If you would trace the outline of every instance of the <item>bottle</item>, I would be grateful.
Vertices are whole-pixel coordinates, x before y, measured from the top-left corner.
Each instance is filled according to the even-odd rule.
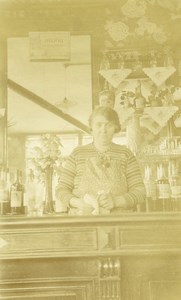
[[[20,181],[20,172],[18,169],[16,173],[16,178],[15,182],[11,185],[10,190],[10,201],[11,213],[14,214],[24,214],[23,200],[24,196],[24,191],[23,186]]]
[[[153,51],[151,51],[150,56],[150,67],[154,68],[157,67],[157,57],[155,52]]]
[[[8,186],[9,178],[9,170],[7,173],[7,170],[3,169],[1,169],[0,178],[0,215],[5,215],[9,213],[10,211],[10,205],[9,188],[9,184]]]
[[[135,89],[135,94],[134,105],[136,110],[142,112],[144,109],[146,103],[146,99],[145,98],[142,94],[141,87],[141,80],[138,80],[138,83]]]
[[[171,202],[172,210],[175,211],[181,211],[181,174],[180,174],[177,166],[178,166],[176,161],[171,161],[170,164],[170,179],[171,197]]]
[[[30,216],[36,215],[36,189],[34,177],[34,173],[33,173],[32,169],[30,169],[28,174],[27,175],[25,187],[24,202],[26,207],[27,205],[27,214]]]
[[[118,69],[124,69],[125,64],[123,55],[119,54],[118,55],[118,64],[117,65]]]
[[[171,193],[169,181],[166,175],[165,167],[162,163],[158,166],[157,179],[158,177],[157,182],[158,206],[158,210],[161,211],[170,211],[171,209],[171,203],[170,199]]]
[[[100,70],[106,70],[110,69],[110,63],[106,53],[104,53],[103,57],[100,64]]]
[[[7,210],[7,214],[10,213],[10,185],[11,187],[10,172],[8,167],[6,170],[6,189],[8,197]]]
[[[19,181],[22,187],[23,195],[23,201],[22,214],[27,214],[27,204],[26,200],[24,196],[25,191],[22,178],[22,172],[23,171],[19,170]]]
[[[147,212],[152,211],[157,211],[157,199],[156,186],[156,182],[154,178],[153,177],[152,169],[151,166],[147,165],[145,168],[145,172],[144,181],[146,192],[146,210]]]

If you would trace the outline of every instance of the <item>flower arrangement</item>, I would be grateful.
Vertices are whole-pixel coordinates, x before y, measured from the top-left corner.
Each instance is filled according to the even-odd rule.
[[[176,101],[175,95],[180,91],[180,88],[173,85],[164,87],[165,88],[158,89],[153,85],[150,92],[150,96],[148,96],[148,99],[152,107],[153,106],[165,106],[176,105],[175,101]]]
[[[159,88],[154,84],[153,84],[150,89],[150,93],[147,97],[145,102],[146,106],[168,106],[177,105],[176,101],[181,100],[181,87],[172,85],[165,86],[161,88]],[[136,93],[132,91],[124,90],[123,89],[119,95],[120,97],[120,103],[121,107],[134,107],[134,101],[136,97]]]
[[[45,134],[41,136],[40,145],[41,146],[36,146],[32,148],[32,157],[33,157],[30,162],[31,167],[33,170],[35,175],[40,181],[44,182],[46,178],[45,177],[47,170],[48,170],[52,169],[53,171],[58,173],[59,170],[61,165],[62,160],[61,155],[61,151],[62,145],[58,136],[54,134]]]

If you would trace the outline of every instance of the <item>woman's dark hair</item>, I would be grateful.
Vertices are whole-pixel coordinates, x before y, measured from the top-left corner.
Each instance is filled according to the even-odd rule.
[[[101,115],[105,117],[108,121],[113,122],[114,122],[116,126],[115,133],[118,133],[121,129],[121,127],[118,114],[117,113],[114,109],[110,108],[111,107],[98,106],[97,108],[93,110],[90,116],[88,122],[89,120],[89,127],[92,128],[92,124],[94,119],[97,115]]]

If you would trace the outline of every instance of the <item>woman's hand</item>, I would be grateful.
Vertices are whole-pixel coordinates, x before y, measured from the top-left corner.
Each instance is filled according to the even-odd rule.
[[[93,208],[93,207],[86,203],[85,202],[82,198],[72,197],[69,202],[71,207],[77,208],[78,210],[78,214],[81,215],[92,214]]]
[[[116,196],[114,199],[116,209],[117,208],[127,209],[127,202],[125,198],[123,197],[125,196]]]
[[[110,209],[114,208],[114,202],[112,197],[110,193],[103,193],[99,195],[98,200],[99,206],[108,210],[112,210]]]

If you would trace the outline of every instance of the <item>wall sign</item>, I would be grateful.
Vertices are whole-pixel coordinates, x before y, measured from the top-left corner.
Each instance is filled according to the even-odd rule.
[[[29,54],[30,60],[69,60],[70,58],[70,32],[64,31],[56,32],[30,32],[29,35]]]

